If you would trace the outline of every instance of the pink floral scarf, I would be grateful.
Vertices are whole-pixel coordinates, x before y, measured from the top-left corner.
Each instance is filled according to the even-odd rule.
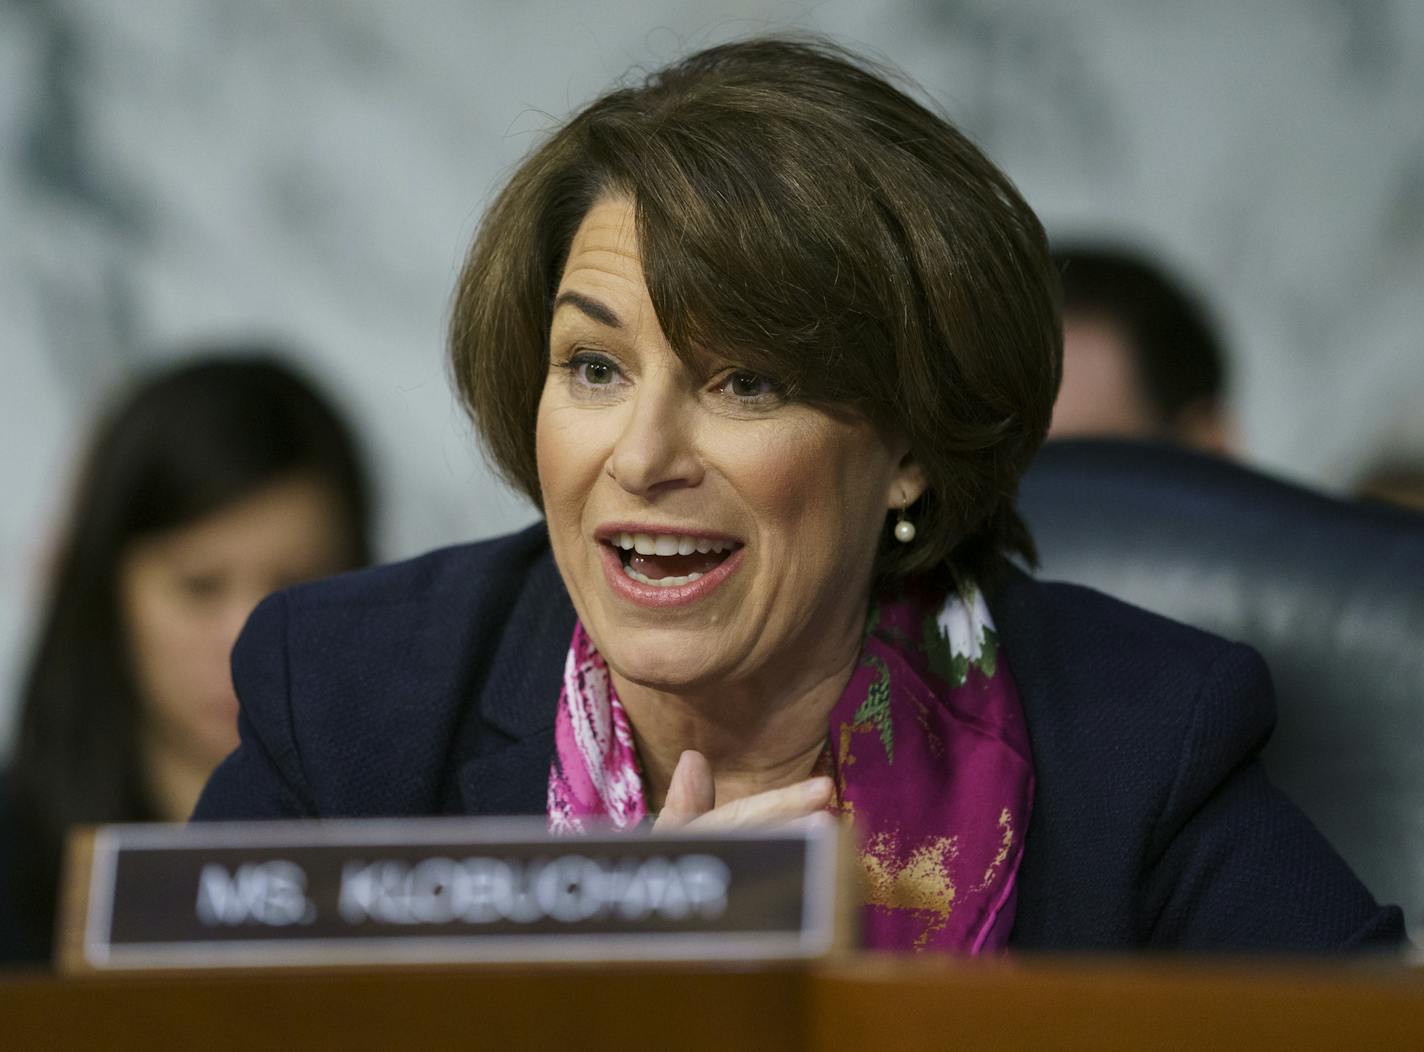
[[[1013,923],[1017,874],[1032,802],[1034,779],[1028,736],[1018,695],[982,596],[972,586],[944,595],[917,583],[873,604],[859,662],[832,714],[820,770],[833,776],[837,791],[834,808],[855,824],[864,876],[863,945],[872,949],[976,954],[1002,951]],[[632,732],[605,663],[581,625],[576,625],[566,664],[555,729],[556,753],[549,778],[548,825],[556,833],[579,832],[591,821],[630,829],[648,815]]]

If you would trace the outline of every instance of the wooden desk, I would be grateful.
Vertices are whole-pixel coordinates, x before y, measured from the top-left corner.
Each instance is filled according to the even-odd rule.
[[[673,1049],[682,1052],[779,1052],[783,1050],[1050,1049],[1393,1049],[1424,1050],[1424,971],[1369,965],[1305,965],[1066,959],[1021,960],[977,964],[861,956],[802,966],[703,967],[686,965],[481,970],[472,968],[66,977],[9,975],[0,979],[0,1046],[8,1052],[48,1048],[125,1050],[392,1049]]]
[[[821,966],[809,982],[808,1048],[943,1049],[1083,1049],[1106,1050],[1329,1049],[1333,1050],[1400,1049],[1424,1052],[1424,971],[1371,965],[1276,965],[1188,961],[1073,959],[1064,958],[972,965],[889,959],[850,961]]]

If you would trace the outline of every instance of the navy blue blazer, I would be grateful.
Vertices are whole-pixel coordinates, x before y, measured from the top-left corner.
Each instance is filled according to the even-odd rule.
[[[1317,951],[1399,943],[1404,933],[1398,908],[1381,908],[1309,821],[1267,781],[1256,758],[1275,721],[1269,675],[1257,653],[1078,587],[1040,583],[1014,570],[988,604],[1024,704],[1038,785],[1020,873],[1017,917],[1010,943],[1022,949],[1086,950],[1149,947],[1222,950]],[[242,744],[212,775],[194,819],[543,813],[560,677],[575,617],[540,525],[514,535],[291,589],[267,599],[253,614],[233,653]]]

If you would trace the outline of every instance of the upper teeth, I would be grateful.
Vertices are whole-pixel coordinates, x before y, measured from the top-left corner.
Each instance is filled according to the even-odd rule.
[[[612,539],[612,543],[625,550],[635,550],[638,554],[660,556],[689,555],[694,552],[707,553],[734,549],[737,545],[734,541],[684,535],[671,535],[622,532]]]

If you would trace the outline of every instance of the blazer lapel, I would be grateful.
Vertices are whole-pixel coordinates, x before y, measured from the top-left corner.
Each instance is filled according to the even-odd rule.
[[[554,724],[564,665],[576,617],[550,553],[547,549],[527,574],[500,636],[479,696],[478,711],[484,725],[499,734],[480,734],[475,754],[460,765],[457,780],[464,812],[473,815],[544,814],[549,770],[554,753]]]
[[[545,813],[550,766],[554,748],[553,726],[544,731],[536,732],[521,740],[505,744],[471,759],[462,766],[458,776],[461,799],[467,815],[535,815]]]
[[[1039,729],[1042,714],[1051,712],[1062,670],[1052,663],[1057,641],[1056,635],[1045,621],[1045,597],[1038,581],[1013,563],[1008,563],[1003,577],[986,599],[999,639],[1007,654],[1014,681],[1029,729],[1031,741],[1037,744],[1035,731]]]

